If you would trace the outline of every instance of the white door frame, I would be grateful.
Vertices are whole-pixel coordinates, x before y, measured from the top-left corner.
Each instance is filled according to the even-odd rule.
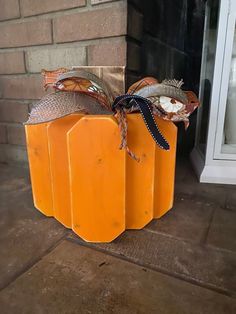
[[[213,82],[210,103],[209,120],[206,150],[206,155],[204,156],[198,146],[198,138],[196,141],[195,147],[191,155],[191,159],[194,167],[201,182],[217,183],[236,184],[236,155],[225,154],[221,153],[222,146],[223,132],[225,113],[228,89],[232,53],[234,34],[235,19],[236,5],[236,1],[225,0],[221,0],[220,4],[217,36],[217,40],[215,60]],[[203,100],[203,96],[200,88],[200,100]],[[198,121],[197,126],[200,125],[199,121],[201,113],[198,116]],[[199,132],[197,127],[197,137]]]

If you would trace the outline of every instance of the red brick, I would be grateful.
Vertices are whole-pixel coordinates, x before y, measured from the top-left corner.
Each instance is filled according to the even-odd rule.
[[[7,134],[8,142],[9,144],[20,145],[26,145],[25,135],[25,131],[23,126],[19,125],[14,125],[15,124],[11,125],[7,125]]]
[[[0,122],[24,122],[27,120],[28,114],[28,105],[29,104],[18,101],[2,100],[0,100]]]
[[[111,41],[108,43],[102,43],[104,42],[97,43],[88,47],[88,65],[93,65],[97,66],[104,65],[115,65],[119,66],[126,65],[126,43],[125,39],[120,39],[122,40],[115,41]]]
[[[0,19],[1,21],[4,20],[12,19],[20,17],[19,4],[18,0],[1,0],[0,3],[1,8],[0,9]]]
[[[85,46],[81,46],[75,45],[71,47],[66,47],[63,45],[58,45],[55,48],[52,44],[51,47],[45,47],[43,46],[39,48],[27,51],[26,55],[26,59],[27,69],[32,73],[40,73],[43,68],[48,70],[52,70],[56,69],[60,67],[64,67],[69,68],[75,65],[83,65],[87,64],[87,50]]]
[[[51,20],[41,20],[39,21],[25,22],[10,24],[6,24],[0,25],[0,48],[13,47],[28,46],[35,45],[52,43],[51,28]]]
[[[7,137],[6,126],[4,125],[0,125],[0,144],[4,144],[7,143]]]
[[[42,86],[42,79],[41,75],[20,75],[16,76],[4,76],[0,77],[0,94],[2,98],[13,99],[38,99],[42,97],[45,93]]]
[[[22,12],[23,16],[29,16],[56,11],[68,9],[77,7],[81,7],[86,5],[86,0],[37,0],[39,1],[31,0],[21,0],[21,4]]]
[[[54,38],[56,42],[66,42],[99,38],[114,36],[126,35],[127,31],[127,22],[126,5],[121,5],[123,6],[119,6],[83,12],[76,14],[63,16],[55,19],[54,24]]]
[[[14,52],[0,53],[0,74],[8,74],[21,73],[25,73],[24,57],[24,53],[21,51],[17,51],[19,52]]]

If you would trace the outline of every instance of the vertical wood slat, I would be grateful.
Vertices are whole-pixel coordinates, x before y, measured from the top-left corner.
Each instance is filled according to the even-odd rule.
[[[138,162],[127,155],[126,172],[126,229],[141,229],[153,219],[154,186],[154,174],[155,152],[155,143],[147,129],[145,124],[140,114],[127,115],[128,131],[128,145],[131,150],[140,160]]]
[[[125,230],[125,168],[126,156],[124,150],[119,150],[120,136],[118,125],[116,120],[111,116],[84,116],[68,133],[69,168],[70,166],[71,180],[72,228],[74,232],[88,242],[111,242]]]
[[[79,119],[84,116],[80,114],[73,114],[65,117],[61,119],[58,119],[48,124],[47,131],[49,148],[50,164],[52,184],[52,191],[54,210],[54,217],[66,227],[71,228],[71,198],[69,174],[69,164],[67,146],[67,133]]]
[[[156,121],[163,135],[167,140],[170,146],[170,150],[166,151],[157,147],[155,153],[155,159],[154,174],[155,178],[154,197],[154,218],[160,218],[173,207],[174,196],[175,176],[176,151],[177,139],[177,128],[174,123],[164,120],[160,118],[156,117]]]
[[[173,123],[156,117],[156,122],[160,130],[170,145],[170,150],[166,151],[158,147],[153,140],[146,127],[140,114],[127,115],[128,129],[128,147],[140,158],[140,162],[136,162],[128,156],[126,164],[126,229],[141,229],[154,218],[159,218],[172,208],[173,204],[174,194],[175,165],[176,153],[177,129]]]
[[[30,125],[25,126],[27,146],[28,157],[30,170],[31,182],[33,194],[34,204],[37,209],[41,211],[44,215],[49,216],[53,216],[54,214],[53,208],[52,189],[52,183],[50,167],[48,146],[47,129],[48,123],[42,123],[44,124]]]

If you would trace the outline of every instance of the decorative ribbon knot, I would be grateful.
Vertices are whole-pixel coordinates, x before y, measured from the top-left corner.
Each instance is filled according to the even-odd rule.
[[[170,146],[160,131],[156,122],[153,115],[152,108],[152,102],[142,96],[125,94],[117,97],[116,98],[112,106],[113,112],[117,113],[118,123],[119,121],[119,126],[121,130],[122,141],[120,149],[126,148],[128,153],[133,159],[139,160],[132,152],[130,152],[127,146],[127,123],[125,115],[126,111],[127,112],[139,111],[140,112],[148,130],[156,143],[159,147],[165,150],[169,150]]]

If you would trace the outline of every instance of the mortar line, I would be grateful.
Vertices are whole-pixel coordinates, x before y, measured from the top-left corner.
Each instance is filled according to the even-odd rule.
[[[103,37],[87,39],[73,40],[74,41],[62,42],[47,43],[39,44],[33,44],[25,46],[9,47],[1,47],[0,49],[0,53],[3,53],[15,51],[23,51],[27,48],[27,51],[34,51],[38,48],[42,49],[40,48],[50,49],[62,47],[63,48],[85,47],[86,46],[99,44],[102,42],[106,43],[110,43],[112,39],[113,40],[115,41],[118,39],[126,39],[126,35],[125,34],[122,34],[118,35]]]
[[[54,37],[54,21],[55,20],[51,19],[51,34],[52,44],[53,46],[55,42]]]
[[[23,60],[25,73],[28,73],[28,68],[26,60],[26,51],[23,50],[22,53],[23,51]]]
[[[23,17],[21,4],[21,0],[18,0],[19,11],[20,15],[18,19],[24,18]]]

